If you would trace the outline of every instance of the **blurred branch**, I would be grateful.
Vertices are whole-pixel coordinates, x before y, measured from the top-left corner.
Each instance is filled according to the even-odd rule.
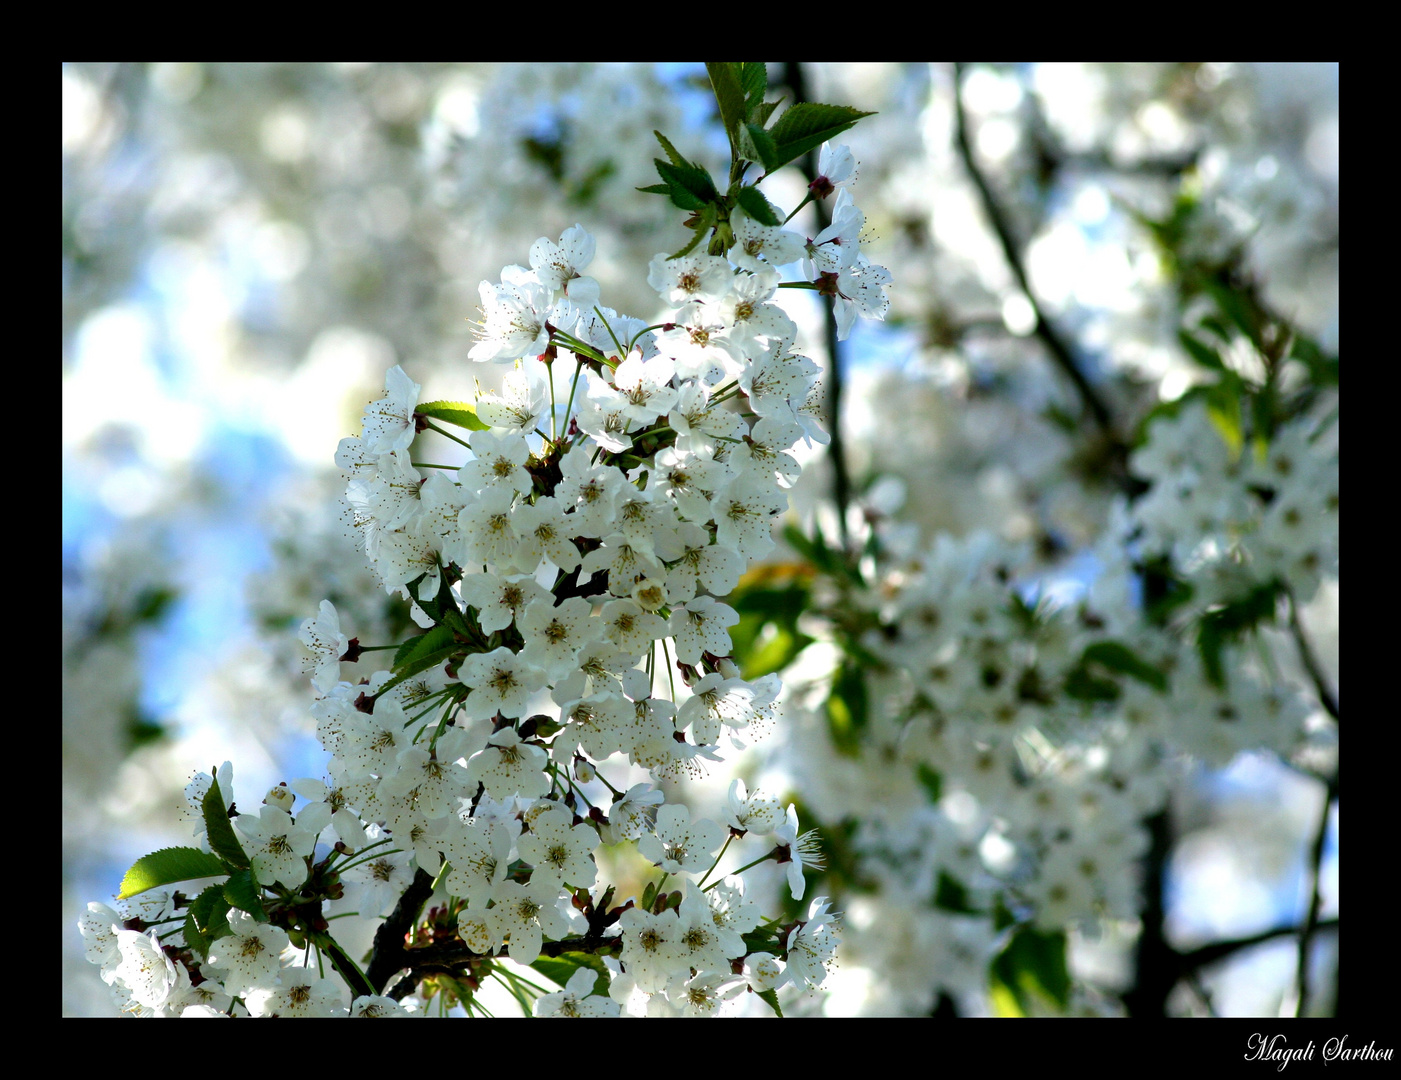
[[[1325,789],[1322,809],[1311,847],[1309,864],[1311,881],[1309,905],[1299,939],[1296,977],[1298,989],[1298,996],[1295,1016],[1305,1017],[1309,998],[1308,961],[1313,937],[1320,924],[1318,916],[1321,906],[1321,868],[1331,808],[1336,796],[1336,781],[1327,785]]]
[[[840,542],[844,551],[848,548],[849,540],[846,515],[851,496],[851,486],[840,419],[843,388],[843,376],[834,303],[824,302],[824,335],[829,361],[827,373],[827,429],[830,436],[828,455],[833,471],[833,496],[837,506]],[[797,62],[784,62],[783,67],[783,80],[793,94],[793,105],[809,100],[802,65]],[[817,154],[813,149],[801,158],[801,168],[809,184],[817,177]],[[830,212],[824,199],[815,199],[813,205],[817,216],[819,232],[831,224]]]
[[[1323,707],[1336,723],[1340,719],[1337,699],[1328,687],[1324,673],[1304,633],[1299,614],[1299,606],[1291,590],[1286,589],[1290,612],[1290,624],[1295,642],[1299,650],[1304,667],[1314,685],[1315,690]]]
[[[1275,928],[1242,938],[1215,942],[1178,955],[1179,968],[1184,975],[1221,961],[1242,950],[1262,944],[1277,938],[1302,933],[1300,926],[1290,925]],[[1335,918],[1316,922],[1314,930],[1338,928],[1338,920]]]
[[[996,198],[986,177],[977,163],[969,140],[967,119],[961,93],[967,65],[958,62],[955,66],[954,100],[956,124],[956,141],[961,158],[979,194],[1007,261],[1019,286],[1031,304],[1035,317],[1035,333],[1045,346],[1056,363],[1071,380],[1094,421],[1115,448],[1117,456],[1123,456],[1124,450],[1115,430],[1111,411],[1076,363],[1068,343],[1048,319],[1030,286],[1021,255],[1013,235],[1010,221]]]

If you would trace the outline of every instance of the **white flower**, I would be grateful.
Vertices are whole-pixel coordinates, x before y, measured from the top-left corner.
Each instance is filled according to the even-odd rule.
[[[824,980],[839,940],[836,916],[829,913],[830,902],[827,897],[816,897],[812,903],[808,919],[789,933],[787,945],[787,973],[790,980],[812,989],[818,988]]]
[[[803,251],[803,238],[798,234],[781,228],[761,225],[739,209],[731,213],[731,221],[736,241],[728,253],[730,261],[744,269],[756,272],[785,265],[801,258]]]
[[[594,992],[598,976],[590,967],[580,967],[570,978],[563,991],[541,996],[535,1000],[533,1013],[537,1017],[617,1017],[620,1011],[620,1005],[606,997],[597,996]]]
[[[159,1008],[165,1004],[177,982],[177,966],[164,952],[155,930],[145,933],[123,929],[116,931],[117,944],[122,960],[113,973],[114,978],[125,984],[134,1000],[149,1008]]]
[[[340,632],[340,617],[331,601],[325,599],[321,604],[321,614],[302,623],[296,634],[312,653],[306,665],[311,668],[311,685],[323,693],[328,693],[340,680],[340,659],[350,647],[350,639]]]
[[[689,809],[679,805],[666,805],[658,811],[655,833],[641,836],[638,843],[640,853],[669,873],[703,873],[709,868],[726,835],[725,828],[713,821],[703,819],[692,822]]]
[[[471,783],[481,782],[489,795],[496,799],[503,799],[516,794],[530,799],[544,795],[550,789],[550,781],[544,772],[548,759],[544,749],[522,741],[514,728],[504,728],[491,736],[488,746],[470,761],[468,769]],[[497,652],[508,652],[502,648]]]
[[[476,332],[480,340],[469,352],[470,359],[477,361],[509,361],[528,356],[533,357],[544,352],[550,340],[546,325],[551,309],[548,289],[522,267],[508,267],[502,270],[502,282],[497,285],[484,281],[478,287],[485,319]]]
[[[599,286],[597,280],[582,275],[581,271],[593,260],[596,246],[594,238],[580,225],[576,225],[562,233],[558,245],[541,236],[531,247],[529,257],[531,266],[540,282],[552,290],[565,293],[571,302],[584,311],[590,311],[599,303]]]
[[[677,259],[668,259],[665,253],[658,253],[652,260],[649,267],[648,282],[668,303],[679,306],[695,301],[713,303],[728,293],[734,272],[727,260],[718,256],[692,255]]]
[[[386,373],[385,396],[366,406],[363,422],[361,441],[369,454],[383,454],[408,449],[415,435],[416,426],[413,415],[418,403],[421,386],[410,379],[398,364]]]
[[[220,972],[225,991],[234,996],[241,996],[252,987],[272,985],[281,969],[280,956],[290,943],[287,934],[277,927],[258,923],[252,915],[237,909],[231,909],[227,916],[232,935],[215,940],[210,946],[208,963]]]
[[[462,663],[459,674],[460,681],[473,689],[462,708],[463,715],[472,720],[489,720],[498,713],[509,718],[523,716],[530,694],[544,686],[544,673],[503,646],[484,654],[471,654]]]
[[[271,805],[263,805],[258,816],[239,814],[233,822],[248,842],[244,845],[259,880],[266,883],[279,882],[293,889],[301,885],[307,876],[306,857],[313,854],[318,836],[330,821],[331,811],[325,803],[315,803],[304,809],[299,820],[294,821],[290,814]]]

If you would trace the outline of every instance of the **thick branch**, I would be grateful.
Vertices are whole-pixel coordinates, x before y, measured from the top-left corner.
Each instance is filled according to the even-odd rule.
[[[377,993],[381,993],[390,978],[408,964],[403,939],[416,922],[423,907],[431,895],[433,878],[420,868],[410,885],[404,892],[394,910],[376,932],[372,954],[366,977]]]

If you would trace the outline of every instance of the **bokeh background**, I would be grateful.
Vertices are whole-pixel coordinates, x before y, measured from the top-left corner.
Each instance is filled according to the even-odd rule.
[[[329,597],[366,640],[388,640],[407,620],[370,577],[342,511],[332,454],[396,362],[424,386],[424,399],[462,397],[478,374],[467,359],[479,282],[526,258],[531,242],[581,222],[599,239],[595,275],[610,306],[645,317],[657,308],[644,267],[687,237],[673,206],[634,189],[654,182],[655,128],[690,156],[720,168],[728,153],[702,65],[283,65],[70,64],[63,67],[63,747],[65,1015],[106,1015],[113,1011],[96,969],[83,962],[74,920],[88,899],[109,899],[126,866],[143,852],[186,840],[180,791],[192,773],[232,759],[243,796],[322,770],[294,628]],[[1019,238],[1031,292],[1073,342],[1094,384],[1126,421],[1184,392],[1197,376],[1176,342],[1173,283],[1135,215],[1164,212],[1185,183],[1206,194],[1220,221],[1199,243],[1239,243],[1270,304],[1333,351],[1338,348],[1338,67],[1327,63],[972,66],[960,80],[976,157]],[[851,132],[870,257],[893,271],[892,311],[885,324],[860,323],[842,356],[842,436],[855,485],[896,482],[902,514],[928,536],[990,530],[1005,539],[1058,544],[1060,588],[1084,589],[1095,570],[1074,557],[1101,529],[1114,492],[1064,467],[1076,443],[1046,416],[1073,396],[1033,341],[1034,311],[1007,261],[957,146],[952,64],[770,64],[771,87],[801,79],[807,97],[877,112]],[[1175,798],[1167,925],[1180,943],[1239,937],[1299,919],[1322,789],[1265,754],[1190,774]],[[1268,940],[1203,975],[1218,1015],[1274,1015],[1289,1006],[1296,954],[1291,940]],[[833,1015],[885,1009],[878,969],[843,962],[824,1007]],[[1337,582],[1309,604],[1304,620],[1331,685],[1337,687]],[[832,472],[817,458],[794,496],[801,521],[830,521]],[[810,354],[832,375],[818,309],[792,302]],[[1337,916],[1336,815],[1321,864],[1325,917]],[[765,185],[774,203],[796,206],[806,180],[792,167]],[[807,210],[792,225],[812,236],[818,226]],[[1325,969],[1337,934],[1320,939]]]

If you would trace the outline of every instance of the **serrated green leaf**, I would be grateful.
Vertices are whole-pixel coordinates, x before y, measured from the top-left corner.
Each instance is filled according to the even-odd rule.
[[[771,989],[757,992],[756,995],[767,1004],[779,1018],[783,1017],[776,990]]]
[[[666,196],[670,196],[671,188],[665,184],[657,184],[644,187],[639,187],[635,189],[640,192],[657,194]]]
[[[593,971],[596,976],[593,993],[605,997],[609,994],[610,975],[601,958],[594,954],[571,951],[562,953],[557,957],[541,956],[529,966],[560,986],[565,987],[574,974],[581,968],[587,968]]]
[[[262,903],[260,889],[252,867],[236,872],[230,876],[223,889],[224,898],[233,907],[251,914],[260,922],[265,922],[267,917]]]
[[[874,114],[849,107],[812,103],[797,103],[787,109],[769,131],[776,145],[775,163],[769,171],[782,166],[849,129],[862,118]]]
[[[772,113],[786,100],[786,95],[783,95],[773,101],[760,104],[753,108],[750,115],[750,122],[765,128]]]
[[[209,948],[212,940],[209,936],[200,930],[192,914],[187,913],[183,926],[183,936],[187,947],[202,961],[207,961]]]
[[[689,164],[681,166],[673,165],[654,158],[654,163],[660,176],[671,188],[672,200],[682,209],[697,210],[718,198],[718,193],[710,176],[703,168]]]
[[[758,188],[750,186],[740,188],[737,194],[737,202],[744,211],[759,224],[770,227],[777,227],[781,222],[772,205]]]
[[[189,914],[194,917],[199,928],[213,939],[222,936],[228,932],[227,914],[230,906],[224,895],[224,883],[215,883],[206,887],[190,904]]]
[[[117,898],[126,899],[151,889],[189,880],[224,875],[228,869],[217,856],[191,847],[173,847],[159,850],[137,860],[123,877]]]
[[[706,229],[697,229],[691,240],[681,249],[669,256],[667,261],[675,260],[683,257],[691,253],[700,243],[705,237]]]
[[[223,884],[214,884],[207,887],[191,902],[184,924],[184,936],[186,944],[203,960],[207,960],[209,947],[212,942],[231,933],[226,916],[230,906],[223,896]]]
[[[755,63],[745,62],[739,64],[739,82],[745,98],[746,111],[751,112],[757,105],[761,104],[768,88],[767,67],[766,63]]]
[[[766,174],[778,167],[778,152],[772,136],[757,123],[748,123],[741,130],[746,150],[746,156],[753,160],[757,160],[763,165]]]
[[[1063,1010],[1069,1001],[1070,981],[1066,960],[1066,935],[1060,931],[1045,933],[1030,925],[1019,928],[1012,936],[1003,951],[993,960],[990,973],[993,983],[1005,987],[1015,1002],[1021,1015],[1028,1015],[1034,997],[1040,997],[1045,1004]]]
[[[436,401],[417,405],[414,412],[429,418],[443,421],[473,431],[488,430],[491,426],[478,419],[475,405],[466,402]]]
[[[1161,671],[1145,661],[1123,643],[1116,641],[1099,641],[1085,648],[1083,655],[1083,660],[1097,663],[1110,670],[1132,677],[1161,692],[1167,690],[1167,678]]]
[[[746,96],[740,81],[740,64],[733,62],[707,63],[706,67],[719,108],[721,119],[733,146],[737,144],[738,131],[746,116]]]
[[[459,646],[451,629],[444,625],[438,625],[431,628],[424,633],[403,643],[396,652],[392,670],[396,674],[401,673],[401,669],[427,656],[434,656],[447,647],[451,651],[455,651]]]
[[[671,142],[659,131],[654,129],[654,135],[658,140],[673,165],[687,167],[692,164],[679,153]]]
[[[212,783],[200,805],[211,850],[224,861],[228,868],[243,869],[251,864],[235,833],[217,779],[217,770],[211,770]]]

